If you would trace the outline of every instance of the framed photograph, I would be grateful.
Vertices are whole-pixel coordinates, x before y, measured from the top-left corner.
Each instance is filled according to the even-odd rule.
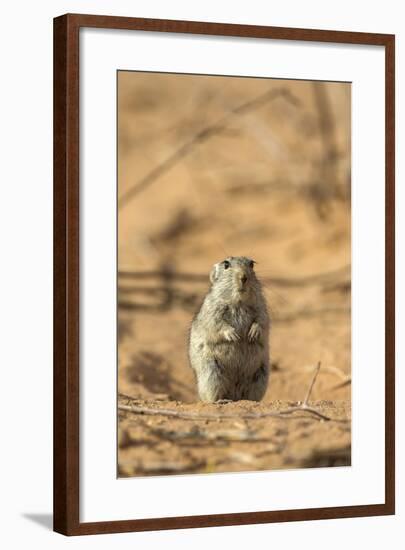
[[[54,530],[73,535],[321,519],[394,514],[394,35],[86,15],[63,15],[54,19]]]

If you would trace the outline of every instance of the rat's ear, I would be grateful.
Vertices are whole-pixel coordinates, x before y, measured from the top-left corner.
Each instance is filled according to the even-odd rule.
[[[212,269],[210,273],[210,280],[212,284],[218,279],[219,273],[219,264],[215,264]]]

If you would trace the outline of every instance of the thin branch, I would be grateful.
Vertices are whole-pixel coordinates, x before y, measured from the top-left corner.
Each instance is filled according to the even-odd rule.
[[[327,371],[341,379],[341,381],[326,388],[328,390],[335,390],[347,386],[351,384],[351,376],[344,373],[341,369],[331,365],[323,366],[323,371]],[[293,371],[295,372],[304,370],[308,370],[312,367],[305,367],[298,369],[285,369],[288,371]]]
[[[351,380],[352,381],[350,376],[348,376],[345,380],[335,385],[328,387],[327,390],[334,390],[342,388],[347,386],[351,384]]]
[[[351,376],[346,375],[346,373],[341,369],[335,366],[332,365],[322,366],[322,370],[330,373],[341,379],[342,381],[346,381]],[[312,368],[309,365],[308,367],[304,367],[304,369],[309,370]]]
[[[283,97],[296,106],[300,105],[298,99],[293,96],[289,90],[282,88],[278,88],[267,91],[267,92],[232,109],[216,122],[207,126],[194,135],[189,141],[180,147],[166,159],[154,168],[133,186],[128,189],[118,200],[118,208],[121,208],[128,204],[135,196],[146,188],[168,171],[182,159],[190,153],[195,146],[204,142],[214,136],[222,132],[234,116],[244,114],[263,105],[267,102],[275,99],[279,97]]]
[[[320,412],[315,408],[308,406],[308,401],[320,369],[320,363],[318,363],[313,376],[308,390],[305,399],[301,404],[277,411],[271,411],[255,413],[253,412],[229,413],[199,413],[188,411],[178,411],[170,409],[160,408],[156,409],[138,405],[130,405],[118,404],[118,410],[129,412],[136,414],[142,414],[154,416],[165,416],[190,420],[207,420],[230,419],[259,419],[272,417],[279,418],[284,418],[296,412],[306,412],[321,420],[327,421],[344,422],[348,420],[332,418]]]
[[[166,393],[153,393],[147,398],[152,400],[161,401],[168,400],[170,396]],[[134,397],[133,397],[121,392],[118,392],[118,397],[124,399],[126,399],[130,401],[134,401]]]
[[[304,400],[302,404],[302,406],[307,407],[308,403],[308,401],[312,392],[314,385],[320,370],[321,363],[319,361],[315,369],[311,382]]]
[[[268,276],[266,275],[260,278],[265,282],[270,283],[274,285],[290,287],[307,286],[322,284],[329,284],[335,279],[345,275],[350,268],[350,265],[346,265],[336,270],[324,272],[297,278],[292,278],[280,276]],[[163,271],[141,271],[137,272],[133,271],[120,270],[118,273],[119,278],[126,279],[139,279],[160,278],[164,279],[168,274]],[[172,272],[170,277],[174,280],[189,282],[197,282],[206,283],[209,277],[205,274],[190,273],[176,272]]]
[[[304,407],[300,405],[277,411],[271,411],[259,413],[250,413],[248,412],[232,414],[234,413],[218,413],[214,414],[206,413],[195,413],[162,408],[156,409],[148,407],[133,405],[125,405],[119,404],[117,409],[124,411],[131,412],[137,414],[142,414],[154,416],[166,416],[188,420],[207,420],[230,419],[258,419],[270,417],[276,417],[281,418],[294,412],[305,411],[312,414],[321,419],[329,421],[334,419],[323,414],[311,407]]]

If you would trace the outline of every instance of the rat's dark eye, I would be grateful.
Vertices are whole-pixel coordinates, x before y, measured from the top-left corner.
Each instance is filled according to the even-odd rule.
[[[251,269],[252,268],[253,270],[255,262],[253,261],[254,260],[250,261],[249,265]]]
[[[228,269],[230,266],[231,265],[229,261],[225,260],[223,263],[224,267],[224,269]]]

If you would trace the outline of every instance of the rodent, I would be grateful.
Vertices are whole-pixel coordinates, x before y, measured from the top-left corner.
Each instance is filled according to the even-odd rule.
[[[189,343],[189,354],[190,364],[196,375],[198,394],[201,400],[207,402],[245,400],[261,401],[267,389],[270,372],[269,345],[270,319],[261,284],[254,271],[254,259],[242,257],[229,257],[213,266],[210,275],[211,286],[199,310],[194,317],[191,325]]]

